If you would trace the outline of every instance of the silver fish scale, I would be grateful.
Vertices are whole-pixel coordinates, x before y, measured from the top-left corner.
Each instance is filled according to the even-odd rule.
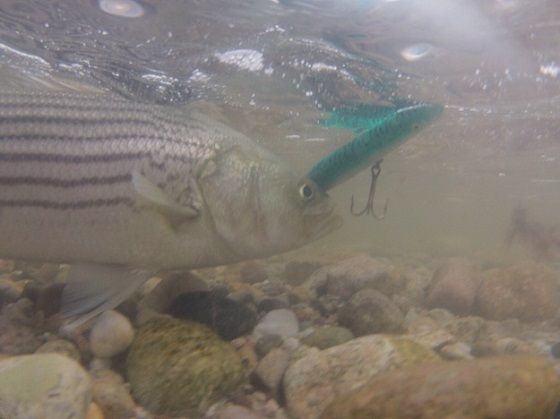
[[[58,203],[77,204],[87,207],[87,203],[118,202],[135,202],[129,185],[132,171],[141,172],[179,202],[188,202],[188,178],[198,176],[208,161],[214,157],[218,148],[215,142],[197,126],[197,121],[187,117],[181,117],[161,107],[130,103],[113,97],[97,94],[85,95],[23,94],[0,94],[0,186],[2,190],[1,206],[38,206]]]

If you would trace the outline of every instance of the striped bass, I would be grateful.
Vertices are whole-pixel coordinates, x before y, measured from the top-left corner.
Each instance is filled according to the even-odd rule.
[[[122,301],[155,271],[215,266],[284,252],[318,239],[341,225],[341,218],[334,213],[331,198],[311,180],[296,173],[284,162],[240,133],[203,115],[193,112],[185,114],[166,107],[134,103],[106,94],[23,92],[0,93],[0,235],[0,257],[7,258],[73,264],[63,299],[63,312],[69,316],[86,314],[90,317]]]

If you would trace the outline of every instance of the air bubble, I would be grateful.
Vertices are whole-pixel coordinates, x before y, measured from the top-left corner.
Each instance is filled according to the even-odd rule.
[[[421,43],[410,46],[406,48],[401,51],[401,56],[408,61],[417,61],[423,58],[431,53],[433,49],[432,45],[428,43]]]
[[[131,0],[99,0],[99,6],[101,10],[109,14],[116,16],[130,18],[138,18],[143,16],[145,12],[143,7],[135,1]]]

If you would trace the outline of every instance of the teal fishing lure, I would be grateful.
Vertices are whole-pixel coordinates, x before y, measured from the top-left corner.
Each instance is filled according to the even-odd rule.
[[[327,118],[323,118],[319,120],[320,124],[326,127],[352,129],[353,132],[357,134],[369,129],[373,129],[380,125],[397,107],[391,107],[366,104],[352,104],[335,109]]]
[[[383,107],[367,105],[355,105],[335,111],[329,118],[322,120],[323,125],[350,128],[356,131],[365,131],[357,137],[339,148],[321,160],[308,172],[308,176],[320,187],[326,191],[352,177],[366,167],[374,165],[381,161],[383,157],[421,129],[433,121],[443,110],[442,105],[408,101],[399,101],[395,107]]]

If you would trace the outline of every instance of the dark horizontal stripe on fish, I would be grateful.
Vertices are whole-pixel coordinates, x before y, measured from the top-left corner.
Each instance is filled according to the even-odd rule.
[[[149,161],[150,167],[161,170],[164,170],[168,161],[178,161],[188,165],[193,163],[197,158],[195,154],[191,160],[189,156],[181,155],[175,155],[166,153],[159,158],[160,162],[155,160],[153,153],[146,152],[109,154],[79,155],[65,155],[53,153],[0,153],[0,162],[13,163],[56,163],[72,165],[81,164],[103,164],[128,161],[140,160],[145,159]]]
[[[114,197],[116,198],[103,199],[87,200],[71,202],[59,202],[44,200],[0,200],[0,207],[15,207],[19,208],[26,207],[31,207],[47,209],[64,210],[71,210],[86,209],[94,207],[114,206],[123,205],[133,207],[135,203],[131,198],[125,197]]]
[[[66,155],[50,153],[0,153],[0,162],[49,162],[69,164],[109,163],[130,160],[134,160],[152,157],[152,153],[146,152],[111,154],[81,155]]]
[[[106,126],[118,124],[129,127],[133,125],[137,131],[139,126],[148,127],[154,129],[159,129],[167,125],[163,121],[156,119],[148,120],[144,118],[132,117],[123,118],[117,116],[113,117],[108,115],[87,117],[82,116],[52,115],[22,115],[8,116],[0,114],[0,127],[4,124],[25,125],[30,124],[59,125],[66,129],[73,126],[83,127],[85,125],[97,125]]]
[[[178,125],[177,116],[170,112],[163,112],[163,109],[151,109],[133,104],[120,103],[121,106],[111,106],[111,102],[107,102],[106,106],[95,103],[77,103],[38,102],[34,103],[24,102],[9,102],[7,103],[0,101],[0,115],[4,115],[4,118],[30,116],[42,116],[50,118],[66,116],[70,113],[74,113],[75,118],[76,113],[87,114],[94,114],[98,118],[102,117],[114,120],[126,120],[134,118],[139,118],[144,121],[149,122],[162,122],[173,125]]]
[[[109,133],[102,135],[95,133],[89,136],[82,132],[78,136],[66,135],[55,135],[31,134],[19,134],[15,135],[3,134],[0,130],[0,142],[13,141],[17,142],[28,141],[32,141],[37,142],[41,141],[50,142],[86,142],[90,143],[97,142],[127,142],[144,140],[150,142],[154,145],[160,143],[177,145],[182,147],[205,148],[213,149],[213,146],[208,146],[196,140],[180,139],[172,137],[158,136],[141,134],[119,135],[112,135]],[[152,146],[151,149],[155,150],[159,147]]]
[[[132,176],[128,173],[120,175],[103,177],[96,176],[84,178],[72,179],[41,178],[39,177],[0,177],[0,185],[8,186],[37,185],[62,188],[69,188],[83,186],[90,186],[115,184],[129,182]]]

